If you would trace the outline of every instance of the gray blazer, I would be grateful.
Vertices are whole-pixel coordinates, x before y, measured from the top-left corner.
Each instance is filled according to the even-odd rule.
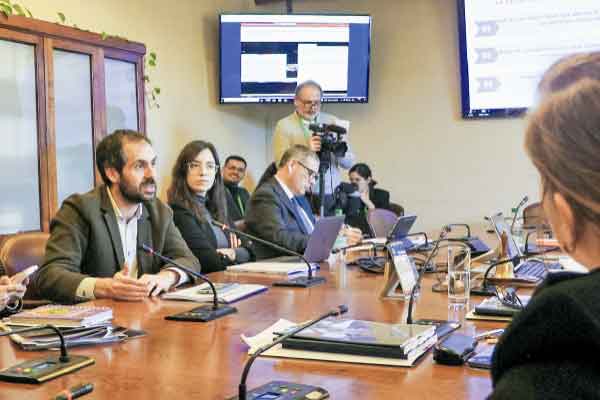
[[[82,280],[87,277],[112,277],[124,264],[123,251],[116,217],[105,186],[101,185],[88,193],[72,195],[65,200],[50,225],[50,237],[46,247],[45,258],[37,277],[35,284],[44,298],[59,302],[76,302],[76,290]],[[159,200],[156,199],[143,203],[143,211],[138,223],[137,245],[147,244],[159,252],[185,266],[199,272],[200,266],[199,262],[190,251],[173,222],[171,209]],[[160,260],[138,249],[137,255],[138,267],[138,274],[154,274],[166,267]]]
[[[301,218],[291,201],[275,178],[271,178],[256,189],[249,201],[245,218],[246,228],[249,233],[299,253],[303,253],[307,245],[309,236],[300,222]],[[256,258],[261,259],[276,257],[287,254],[254,242]],[[301,204],[309,217],[314,218],[307,204]]]

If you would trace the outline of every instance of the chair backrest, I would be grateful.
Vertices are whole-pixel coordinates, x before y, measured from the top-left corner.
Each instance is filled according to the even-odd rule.
[[[536,202],[538,203],[533,203],[524,208],[522,213],[523,219],[523,226],[532,228],[537,227],[544,227],[549,225],[540,202]]]
[[[376,237],[386,237],[393,227],[398,217],[395,213],[389,210],[385,209],[373,209],[368,211],[367,220],[370,226],[373,230]]]
[[[399,204],[390,202],[389,205],[389,210],[390,210],[395,213],[398,217],[404,216],[404,208],[400,205]]]
[[[50,234],[43,232],[30,232],[13,235],[7,238],[3,243],[0,249],[0,261],[7,275],[11,276],[32,265],[36,265],[41,266],[44,257],[46,244]]]

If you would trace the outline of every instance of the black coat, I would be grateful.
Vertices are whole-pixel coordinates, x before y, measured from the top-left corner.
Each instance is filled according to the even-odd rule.
[[[345,222],[349,225],[360,229],[364,233],[370,233],[371,230],[367,221],[367,217],[366,206],[359,197],[354,197],[348,196],[343,209],[343,212],[346,217]],[[376,208],[389,209],[389,192],[385,190],[371,187],[370,189],[369,196]]]
[[[192,211],[187,208],[177,204],[169,204],[173,210],[173,219],[183,238],[192,252],[200,262],[203,274],[225,270],[227,266],[236,264],[236,262],[217,252],[217,240],[211,225],[209,222],[200,220]],[[248,242],[242,239],[242,244],[249,252],[252,258],[253,253]]]
[[[499,341],[493,356],[492,375],[494,390],[489,399],[600,399],[600,271],[595,271],[585,275],[566,272],[550,274],[546,280],[536,291],[527,307],[516,316]]]
[[[238,221],[244,219],[245,213],[250,195],[248,191],[244,188],[240,186],[225,185],[227,201],[228,213],[232,221]],[[240,207],[236,199],[238,195],[243,207],[243,211]]]

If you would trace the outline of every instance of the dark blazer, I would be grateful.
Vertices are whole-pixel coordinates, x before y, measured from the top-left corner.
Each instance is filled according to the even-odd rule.
[[[550,274],[540,288],[536,291],[527,307],[517,315],[500,339],[493,355],[492,375],[494,390],[489,399],[597,399],[600,395],[600,271],[594,271],[587,275],[566,272]]]
[[[228,185],[225,185],[226,191],[228,214],[232,221],[238,221],[244,219],[245,213],[250,196],[249,192],[244,188],[240,186],[232,187]],[[240,197],[244,210],[240,209],[239,205],[236,199],[236,194]]]
[[[116,217],[105,186],[101,185],[88,193],[72,195],[66,199],[50,224],[50,237],[46,247],[45,258],[36,279],[36,285],[44,298],[59,302],[77,302],[75,294],[80,282],[87,277],[111,277],[120,270],[124,262],[122,245]],[[157,199],[143,203],[142,215],[138,222],[138,245],[147,244],[159,252],[196,271],[200,271],[200,264],[191,252],[173,222],[171,209]],[[159,259],[141,250],[137,250],[138,274],[154,274],[166,267]]]
[[[348,196],[343,211],[346,218],[345,222],[349,225],[360,229],[364,233],[369,233],[371,230],[367,221],[367,214],[365,211],[365,205],[360,198]],[[374,204],[376,208],[389,209],[389,192],[385,190],[372,187],[371,186],[369,194],[370,199]]]
[[[263,183],[253,194],[250,199],[245,219],[247,232],[296,252],[303,253],[306,247],[309,236],[301,222],[301,218],[293,204],[277,181],[272,177]],[[254,242],[254,248],[257,259],[271,258],[287,254]],[[297,198],[306,213],[314,224],[314,216],[306,199],[303,195]]]
[[[217,252],[217,240],[213,230],[209,222],[200,220],[192,211],[185,207],[177,204],[169,204],[173,210],[173,216],[174,222],[191,251],[199,260],[202,267],[203,273],[208,273],[225,270],[227,266],[237,264],[227,257]],[[241,238],[243,247],[244,246],[252,256],[253,252],[250,250],[248,242]]]

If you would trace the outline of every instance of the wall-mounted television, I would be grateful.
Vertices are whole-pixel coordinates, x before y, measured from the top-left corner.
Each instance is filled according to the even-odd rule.
[[[460,59],[462,82],[462,114],[464,118],[508,117],[521,115],[535,103],[536,88],[543,73],[551,64],[568,54],[600,50],[600,2],[596,0],[458,0],[458,6]]]
[[[293,101],[296,85],[307,80],[314,80],[323,87],[323,102],[334,103],[367,103],[369,98],[369,78],[371,17],[367,15],[284,14],[228,14],[219,15],[220,47],[220,103],[288,103]]]

